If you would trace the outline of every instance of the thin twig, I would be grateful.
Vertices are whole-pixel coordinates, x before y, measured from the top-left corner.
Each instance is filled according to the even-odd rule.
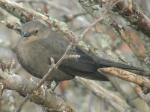
[[[108,16],[108,14],[107,16],[105,11],[103,14],[103,16],[102,16],[97,19],[86,28],[81,35],[81,38],[79,39],[83,40],[86,35],[90,30],[91,29],[99,22],[103,20],[104,18]]]
[[[103,15],[99,17],[86,28],[81,35],[81,40],[83,40],[86,35],[89,31],[91,29],[99,22],[103,20],[105,18],[109,16],[110,15],[106,15],[109,10],[107,8],[107,11],[105,11],[100,15]],[[110,9],[114,7],[120,0],[119,0],[117,2],[116,0],[113,4],[112,2]]]

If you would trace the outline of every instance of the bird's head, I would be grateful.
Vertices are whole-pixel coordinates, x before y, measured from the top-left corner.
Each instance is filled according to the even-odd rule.
[[[48,27],[43,21],[37,20],[33,20],[35,21],[31,21],[24,24],[21,29],[21,37],[22,37],[24,41],[30,42],[46,37],[48,34]]]

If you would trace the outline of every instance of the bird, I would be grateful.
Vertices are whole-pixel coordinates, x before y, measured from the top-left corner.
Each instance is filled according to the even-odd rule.
[[[52,63],[50,59],[53,58],[56,63],[62,56],[65,52],[67,47],[70,43],[70,41],[63,37],[65,35],[61,32],[53,29],[43,21],[39,20],[32,20],[22,25],[21,30],[21,36],[17,44],[16,49],[16,54],[20,63],[25,70],[35,77],[40,78],[42,78],[47,72],[51,66]],[[129,65],[117,62],[112,61],[107,59],[101,58],[100,57],[98,61],[96,61],[84,52],[77,46],[73,46],[75,47],[72,47],[68,54],[74,56],[78,56],[74,58],[68,58],[64,59],[58,68],[54,70],[46,80],[47,81],[54,81],[58,82],[66,80],[70,80],[75,78],[75,76],[77,76],[94,80],[107,81],[108,81],[108,78],[107,78],[105,73],[101,72],[101,73],[97,71],[98,68],[111,67],[116,67],[124,69],[137,70],[139,70],[139,68]]]

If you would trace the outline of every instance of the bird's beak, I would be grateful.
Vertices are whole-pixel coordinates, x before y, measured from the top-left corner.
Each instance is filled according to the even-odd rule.
[[[22,32],[22,36],[25,37],[29,37],[31,34],[32,33],[26,32]]]

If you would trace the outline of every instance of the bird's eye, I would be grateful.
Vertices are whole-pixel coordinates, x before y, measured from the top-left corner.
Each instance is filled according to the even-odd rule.
[[[29,37],[31,34],[32,33],[26,32],[22,32],[22,36],[25,37]]]

